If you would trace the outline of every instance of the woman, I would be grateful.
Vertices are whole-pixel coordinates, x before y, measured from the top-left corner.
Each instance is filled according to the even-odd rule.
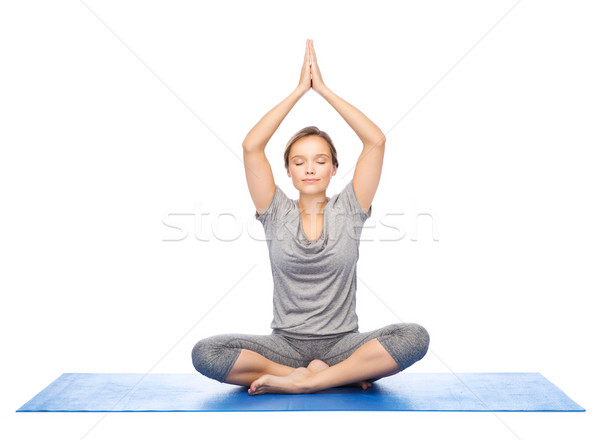
[[[332,387],[355,384],[366,390],[374,380],[398,373],[422,358],[428,350],[429,334],[418,324],[393,324],[374,331],[360,333],[355,309],[356,275],[360,232],[365,221],[371,214],[371,206],[380,178],[384,155],[385,137],[381,130],[357,109],[333,93],[323,82],[312,41],[307,39],[300,81],[293,93],[266,114],[250,131],[243,142],[243,154],[249,191],[256,208],[255,217],[264,225],[274,282],[272,334],[268,335],[229,334],[210,337],[197,342],[192,352],[192,360],[197,371],[220,382],[248,386],[250,395],[269,393],[310,393]],[[353,178],[341,192],[329,198],[325,192],[338,167],[337,152],[329,136],[312,125],[301,130],[290,139],[284,154],[285,166],[295,188],[299,190],[299,200],[292,200],[275,184],[270,165],[264,153],[268,141],[296,102],[311,88],[329,102],[357,134],[364,146],[356,166]]]

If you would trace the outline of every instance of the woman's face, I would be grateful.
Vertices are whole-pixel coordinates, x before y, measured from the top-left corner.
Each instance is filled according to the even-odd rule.
[[[310,135],[301,138],[294,143],[290,149],[289,160],[288,177],[292,177],[293,185],[300,191],[306,193],[315,194],[326,190],[329,185],[332,176],[336,174],[337,168],[333,166],[331,151],[326,141],[319,136]],[[305,180],[310,179],[316,180],[313,183]]]

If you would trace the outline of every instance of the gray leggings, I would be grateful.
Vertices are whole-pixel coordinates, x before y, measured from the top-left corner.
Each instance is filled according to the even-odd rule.
[[[355,350],[368,341],[376,338],[394,359],[401,371],[424,357],[429,347],[429,335],[426,329],[418,324],[410,323],[392,324],[377,330],[365,332],[351,332],[338,335],[302,339],[274,332],[269,335],[228,334],[212,336],[197,342],[192,351],[192,362],[197,371],[210,378],[223,383],[243,348],[258,353],[274,362],[296,368],[305,367],[313,360],[319,359],[332,366],[348,358]]]

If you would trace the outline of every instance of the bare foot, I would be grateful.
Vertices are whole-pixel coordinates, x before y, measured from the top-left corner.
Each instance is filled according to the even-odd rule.
[[[330,367],[326,363],[320,360],[312,360],[306,368],[303,367],[295,369],[292,373],[286,376],[264,375],[252,382],[248,390],[249,395],[256,395],[269,393],[282,394],[291,394],[310,393],[314,391],[309,384],[311,376]],[[367,380],[349,384],[351,386],[358,386],[365,390],[371,387],[372,383]]]
[[[313,373],[307,368],[300,367],[287,376],[264,375],[252,382],[248,392],[251,395],[256,395],[268,393],[277,393],[294,394],[310,392],[306,384],[306,379]]]

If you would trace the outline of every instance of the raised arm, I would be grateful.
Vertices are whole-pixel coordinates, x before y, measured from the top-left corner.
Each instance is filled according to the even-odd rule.
[[[353,177],[353,186],[358,200],[364,211],[368,212],[374,198],[380,179],[383,163],[386,138],[383,132],[367,117],[355,107],[335,94],[324,84],[317,61],[312,40],[310,42],[312,88],[331,104],[354,131],[363,143],[363,149],[357,161]]]
[[[275,184],[271,167],[264,150],[269,140],[292,108],[303,95],[311,88],[308,41],[307,39],[303,65],[298,86],[289,96],[265,114],[255,126],[249,132],[242,143],[246,178],[251,197],[259,215],[267,209],[275,193]]]

